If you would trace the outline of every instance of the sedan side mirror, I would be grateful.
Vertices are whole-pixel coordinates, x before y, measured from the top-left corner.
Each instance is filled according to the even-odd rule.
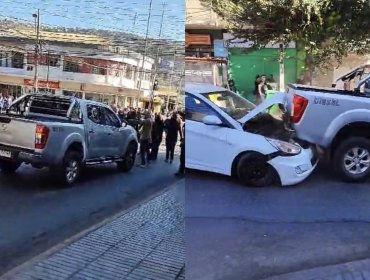
[[[222,121],[217,116],[211,115],[207,115],[209,116],[205,116],[202,121],[203,121],[204,124],[209,125],[213,125],[217,126],[222,125]]]

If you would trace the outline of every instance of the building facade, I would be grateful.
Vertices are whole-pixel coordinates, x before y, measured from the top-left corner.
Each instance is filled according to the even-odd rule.
[[[91,54],[84,48],[80,52],[64,46],[48,45],[48,51],[42,50],[38,58],[37,75],[38,92],[50,92],[57,95],[74,95],[79,97],[127,107],[148,107],[151,94],[151,73],[154,60],[146,57],[143,65],[143,56],[135,53],[126,56],[107,53],[99,53]],[[33,44],[20,46],[16,49],[5,48],[0,49],[0,94],[11,95],[16,98],[25,93],[35,92],[35,84],[36,58]]]
[[[186,49],[185,58],[186,64],[185,79],[189,82],[195,82],[210,83],[219,86],[227,86],[228,82],[228,52],[223,39],[224,27],[225,25],[219,17],[209,8],[203,6],[199,0],[187,0],[186,3],[187,7],[186,24],[185,51]]]

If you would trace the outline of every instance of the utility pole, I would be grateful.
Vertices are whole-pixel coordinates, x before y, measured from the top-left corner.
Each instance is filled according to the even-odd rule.
[[[173,60],[174,63],[171,71],[170,78],[170,82],[169,87],[170,85],[170,92],[172,89],[172,81],[174,73],[175,65],[176,61],[177,47],[175,47],[174,55]],[[169,109],[170,95],[168,95],[166,107],[166,108],[167,113]]]
[[[160,50],[161,45],[159,44],[162,42],[157,42],[159,43],[158,46],[155,61],[154,70],[154,74],[152,79],[151,88],[151,100],[149,108],[151,108],[152,109],[154,101],[154,83],[156,79],[157,75],[157,68]],[[159,40],[161,39],[163,23],[164,15],[166,4],[164,1],[162,5],[162,10],[160,26],[159,34],[158,39]]]
[[[152,0],[150,0],[148,17],[147,19],[147,23],[145,39],[145,42],[144,53],[141,67],[141,71],[139,68],[140,73],[139,71],[139,92],[141,91],[142,87],[142,82],[144,75],[144,67],[147,54],[148,40],[149,25],[151,17],[152,5]]]
[[[50,63],[50,52],[48,49],[47,54],[47,89],[49,92],[49,79]]]
[[[39,55],[39,50],[40,42],[39,38],[40,22],[40,13],[38,8],[37,13],[38,14],[33,14],[34,19],[35,18],[36,31],[36,35],[35,54],[35,66],[34,85],[34,92],[36,93],[38,90],[38,73]]]
[[[133,19],[132,33],[134,33],[136,25],[137,16],[137,12],[135,12],[134,21]]]
[[[183,87],[183,82],[185,78],[185,67],[184,65],[183,69],[179,84],[179,88],[178,86],[177,91],[180,91],[180,92],[177,92],[176,105],[176,111],[178,110],[179,100],[180,95],[181,95],[181,90]]]

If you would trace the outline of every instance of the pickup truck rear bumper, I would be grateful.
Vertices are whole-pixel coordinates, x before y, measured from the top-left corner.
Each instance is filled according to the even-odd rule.
[[[13,161],[22,162],[42,167],[44,166],[48,166],[47,161],[44,156],[44,155],[33,150],[29,149],[25,149],[21,148],[2,145],[0,145],[0,151],[5,151],[10,153],[10,156],[1,156],[0,154],[0,159],[5,160]]]

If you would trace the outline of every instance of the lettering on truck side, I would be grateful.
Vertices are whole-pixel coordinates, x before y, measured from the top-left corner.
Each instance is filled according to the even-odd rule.
[[[64,129],[61,127],[52,127],[52,131],[55,132],[64,132]]]
[[[330,106],[340,106],[339,101],[338,99],[321,98],[315,97],[314,99],[314,103],[315,105]]]

